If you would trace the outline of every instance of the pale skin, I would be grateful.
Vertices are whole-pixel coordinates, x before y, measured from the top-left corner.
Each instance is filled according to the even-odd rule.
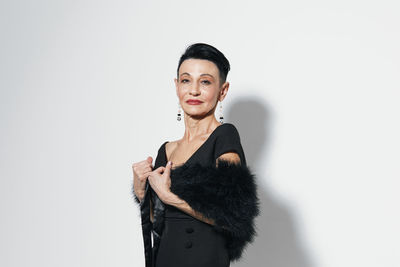
[[[229,82],[221,83],[217,66],[211,61],[200,59],[188,59],[183,61],[179,69],[179,77],[174,79],[176,89],[176,93],[183,111],[184,115],[185,132],[182,139],[166,143],[165,147],[168,161],[166,165],[153,170],[152,159],[150,156],[145,160],[133,164],[134,182],[135,195],[141,200],[144,196],[144,191],[147,178],[150,185],[163,203],[171,205],[196,218],[211,225],[215,225],[214,221],[193,210],[187,202],[171,192],[170,188],[171,184],[170,173],[174,166],[178,166],[186,162],[190,157],[203,143],[215,128],[221,124],[215,119],[214,113],[218,103],[224,99],[229,89]],[[219,159],[227,160],[236,163],[240,163],[240,159],[237,153],[229,152],[220,156],[216,161],[217,167]],[[195,99],[203,102],[198,105],[191,105],[185,101],[189,99]],[[153,213],[151,210],[151,221],[153,221]]]

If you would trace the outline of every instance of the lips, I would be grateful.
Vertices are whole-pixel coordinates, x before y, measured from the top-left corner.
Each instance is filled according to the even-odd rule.
[[[195,100],[191,99],[192,100],[187,100],[186,103],[193,105],[197,105],[203,103],[203,102],[199,100]]]

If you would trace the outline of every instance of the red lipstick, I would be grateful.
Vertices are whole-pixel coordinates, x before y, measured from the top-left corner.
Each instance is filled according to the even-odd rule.
[[[191,105],[198,105],[204,102],[202,102],[202,101],[194,99],[190,99],[185,102]]]

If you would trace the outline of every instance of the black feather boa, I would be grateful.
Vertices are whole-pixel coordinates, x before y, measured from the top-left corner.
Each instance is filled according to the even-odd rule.
[[[218,166],[203,166],[198,163],[188,165],[184,164],[176,168],[171,171],[171,186],[170,190],[179,197],[184,200],[195,210],[201,213],[206,217],[214,220],[215,224],[211,226],[218,232],[221,233],[226,237],[230,261],[234,261],[240,259],[247,244],[253,242],[254,238],[257,234],[255,222],[255,218],[260,214],[260,205],[257,193],[256,177],[251,171],[248,166],[235,163],[221,159],[218,159]],[[136,203],[140,203],[137,197],[134,195]]]

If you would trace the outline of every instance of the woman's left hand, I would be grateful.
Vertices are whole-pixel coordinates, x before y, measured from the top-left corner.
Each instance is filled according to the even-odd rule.
[[[156,193],[160,199],[160,200],[164,202],[168,199],[171,194],[170,188],[171,184],[170,173],[171,172],[172,162],[169,163],[165,167],[161,166],[153,171],[152,171],[148,177],[149,184]]]

